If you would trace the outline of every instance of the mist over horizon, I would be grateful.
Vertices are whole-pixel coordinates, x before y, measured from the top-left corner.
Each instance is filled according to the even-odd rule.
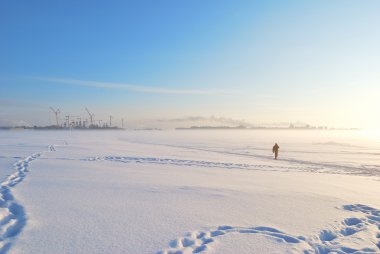
[[[141,119],[120,119],[112,117],[111,120],[111,125],[116,127],[135,130],[144,129],[162,129],[191,128],[195,127],[204,128],[210,127],[231,128],[277,128],[281,129],[294,128],[329,129],[358,129],[360,128],[349,126],[334,126],[320,125],[316,124],[314,125],[304,122],[299,121],[291,122],[258,122],[254,123],[246,121],[242,118],[241,120],[223,117],[209,116],[211,117],[195,116],[188,116],[190,117],[176,118]],[[12,121],[0,119],[0,127],[32,127],[36,126],[39,127],[56,126],[56,120],[53,113],[49,118],[49,122],[45,124],[37,123],[32,124],[23,120]],[[72,123],[82,121],[88,126],[89,122],[89,117],[78,117],[80,116],[71,118]],[[93,122],[101,124],[105,123],[109,124],[109,118],[104,118],[104,120],[100,120],[94,119]],[[68,118],[59,118],[59,126],[66,126]]]

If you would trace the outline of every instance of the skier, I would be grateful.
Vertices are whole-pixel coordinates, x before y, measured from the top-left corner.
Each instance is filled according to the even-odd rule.
[[[275,155],[275,159],[277,160],[279,148],[280,148],[276,142],[272,149],[272,151]]]

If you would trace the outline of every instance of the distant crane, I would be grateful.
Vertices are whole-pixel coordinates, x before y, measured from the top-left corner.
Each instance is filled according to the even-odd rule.
[[[55,108],[51,107],[50,108],[53,112],[55,114],[56,120],[56,125],[58,128],[59,124],[58,119],[58,115],[60,112],[60,110],[59,109],[55,110],[53,109]]]
[[[110,115],[109,117],[110,121],[110,128],[112,126],[111,123],[111,119],[114,118]]]
[[[95,115],[90,113],[90,111],[86,108],[85,108],[90,117],[90,124],[93,125],[93,118]]]

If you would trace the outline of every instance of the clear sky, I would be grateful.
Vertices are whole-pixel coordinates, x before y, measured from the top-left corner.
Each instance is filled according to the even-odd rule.
[[[347,0],[290,1],[286,0],[270,1],[176,0],[126,1],[58,1],[0,0],[0,123],[25,121],[31,124],[53,124],[53,116],[48,107],[60,108],[62,119],[66,114],[86,116],[85,106],[94,112],[97,119],[105,119],[112,114],[116,120],[123,118],[132,121],[139,119],[176,118],[191,116],[214,116],[241,119],[254,123],[303,121],[312,124],[343,127],[379,128],[380,86],[380,1],[374,0],[353,1]]]

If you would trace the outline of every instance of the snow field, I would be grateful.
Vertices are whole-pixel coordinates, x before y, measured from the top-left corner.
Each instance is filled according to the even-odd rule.
[[[308,137],[307,142],[315,150],[306,154],[308,145],[287,141],[288,133],[283,138],[290,148],[280,148],[280,160],[276,161],[265,151],[267,137],[252,135],[256,142],[238,135],[227,138],[218,134],[191,133],[165,132],[128,133],[120,132],[59,132],[21,133],[0,133],[0,139],[7,140],[12,152],[2,147],[3,160],[16,159],[12,173],[4,176],[1,185],[0,214],[2,253],[253,253],[359,253],[380,253],[380,193],[377,162],[377,143],[369,145],[358,144],[338,138],[333,142]],[[341,161],[334,161],[355,152],[362,155]],[[344,150],[338,153],[324,153],[335,148],[344,146]],[[25,150],[17,154],[18,146]],[[45,147],[43,151],[35,152],[39,147]],[[25,155],[26,150],[31,152],[29,156]],[[50,146],[58,143],[64,146]]]

